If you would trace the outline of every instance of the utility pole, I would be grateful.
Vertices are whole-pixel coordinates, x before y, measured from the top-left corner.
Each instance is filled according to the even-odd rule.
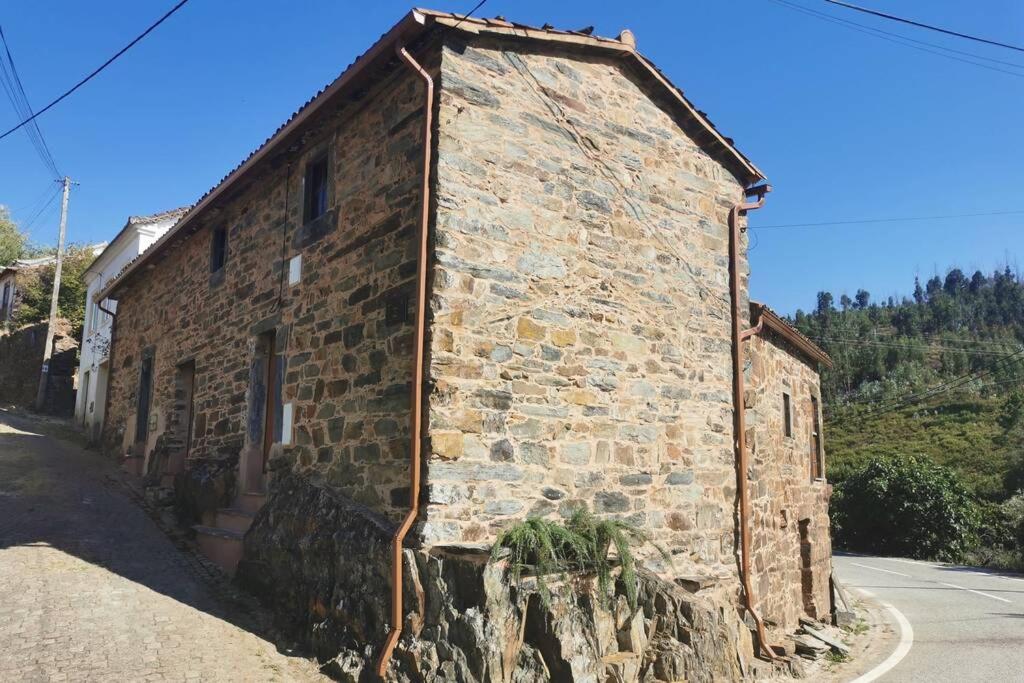
[[[49,374],[58,308],[58,301],[63,262],[68,203],[71,181],[66,175],[62,180],[63,188],[59,233],[50,310],[45,344],[44,348],[38,389],[35,404],[36,411],[42,411],[44,407],[49,380]]]

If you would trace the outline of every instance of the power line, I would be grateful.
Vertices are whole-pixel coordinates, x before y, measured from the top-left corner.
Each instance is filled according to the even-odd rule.
[[[1005,211],[978,213],[923,216],[894,218],[878,218],[830,221],[783,224],[774,224],[759,226],[751,226],[757,229],[794,228],[866,224],[907,222],[977,217],[983,217],[1024,214],[1024,210],[1009,210]]]
[[[824,0],[825,2],[863,13],[949,35],[977,42],[1017,51],[1024,52],[1024,47],[1017,46],[971,35],[939,27],[875,10],[847,3],[840,0]]]
[[[0,81],[15,111],[16,116],[23,119],[33,117],[34,113],[20,78],[8,43],[2,27],[0,25],[0,41],[3,45],[5,58],[0,58]],[[62,176],[37,122],[32,120],[30,125],[26,128],[26,133],[43,163],[56,178]]]
[[[952,391],[991,374],[1004,364],[1024,354],[1024,347],[1013,353],[1003,357],[987,367],[970,372],[921,391],[900,397],[880,400],[870,399],[848,402],[849,404],[877,402],[879,407],[861,417],[876,416],[887,414],[934,396]]]
[[[471,10],[464,15],[460,17],[458,21],[451,27],[452,29],[456,28],[464,21],[469,18],[485,4],[488,0],[480,0]]]
[[[812,340],[829,344],[856,346],[866,346],[904,350],[917,350],[939,352],[957,352],[972,355],[1004,356],[1009,355],[1006,351],[982,350],[957,347],[913,344],[905,344],[894,341],[881,341],[857,339],[848,339],[825,337],[811,337]]]
[[[60,193],[59,188],[55,188],[52,192],[47,202],[38,209],[29,220],[28,220],[21,226],[21,230],[27,235],[30,233],[34,225],[45,215],[46,215],[53,206],[56,199]]]
[[[993,59],[972,53],[968,53],[943,46],[914,39],[853,22],[785,0],[770,0],[775,3],[798,12],[836,24],[852,30],[920,51],[986,69],[1019,77],[1024,77],[1023,73],[1007,70],[949,54],[947,52],[967,55],[973,58],[1005,64],[1019,68],[1024,68],[1024,66]]]
[[[189,0],[181,0],[177,4],[143,32],[84,78],[40,110],[0,135],[1,140],[20,128],[31,122],[70,95],[83,85],[89,81],[145,37],[179,9],[186,4]]]

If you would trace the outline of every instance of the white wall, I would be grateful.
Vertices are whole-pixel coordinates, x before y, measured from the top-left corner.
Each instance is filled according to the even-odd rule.
[[[164,234],[178,220],[176,215],[159,222],[127,225],[122,233],[104,250],[85,277],[87,285],[86,309],[80,358],[78,381],[79,392],[76,401],[76,421],[84,428],[91,441],[97,440],[101,432],[106,400],[106,382],[113,318],[101,310],[94,297],[128,264]],[[105,300],[102,307],[116,313],[116,302]]]

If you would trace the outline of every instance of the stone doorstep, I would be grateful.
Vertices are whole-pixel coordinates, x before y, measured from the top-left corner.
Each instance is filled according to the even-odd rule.
[[[194,524],[193,528],[196,533],[196,541],[202,554],[223,569],[229,576],[233,576],[243,553],[243,540],[244,534],[231,530]]]
[[[262,508],[266,501],[267,497],[265,493],[242,493],[237,496],[235,504],[236,508],[250,513],[254,514]]]
[[[237,508],[221,508],[216,512],[214,526],[218,528],[238,532],[244,534],[250,527],[256,514],[251,512]]]

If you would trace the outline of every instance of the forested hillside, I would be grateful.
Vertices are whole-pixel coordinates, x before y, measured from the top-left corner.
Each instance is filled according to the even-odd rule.
[[[1005,518],[1024,498],[1012,499],[1024,486],[1024,283],[1008,268],[988,274],[978,271],[969,276],[955,267],[943,277],[934,277],[923,283],[915,279],[912,296],[874,301],[868,292],[860,289],[852,299],[843,294],[837,302],[829,292],[819,292],[815,311],[798,311],[793,323],[832,355],[836,367],[823,375],[828,476],[837,486],[837,518],[849,528],[840,529],[840,540],[850,536],[852,522],[843,507],[843,497],[862,484],[870,463],[892,459],[937,464],[941,474],[944,465],[977,505],[976,534],[985,535],[991,527],[1021,523]],[[883,495],[882,489],[895,490],[890,480],[873,481],[868,496]],[[904,476],[883,468],[872,470],[876,477]],[[858,520],[857,525],[879,522]]]

